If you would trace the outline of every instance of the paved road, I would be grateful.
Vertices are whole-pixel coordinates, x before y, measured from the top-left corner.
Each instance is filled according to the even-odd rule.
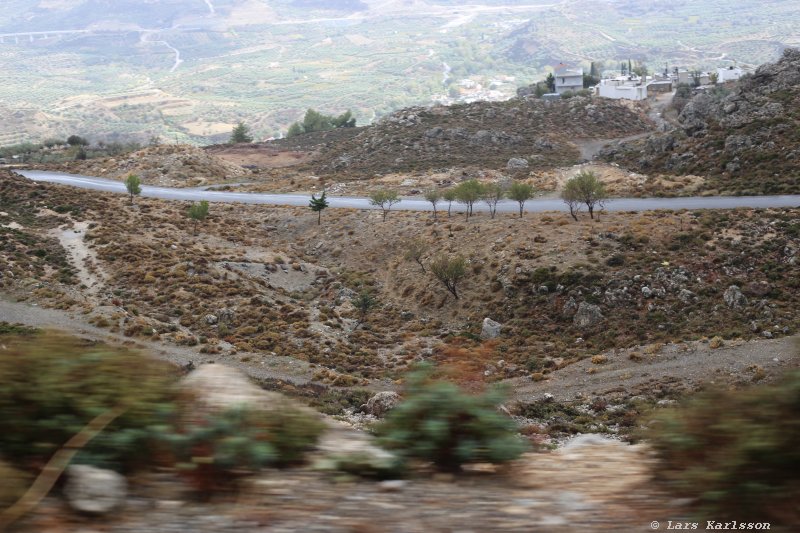
[[[800,207],[800,195],[785,195],[781,196],[723,196],[664,198],[616,198],[607,202],[605,209],[609,211],[629,211],[699,209],[763,208]],[[281,194],[243,193],[186,188],[175,188],[142,186],[142,196],[169,200],[198,201],[298,206],[308,206],[309,196],[300,194]],[[95,190],[127,194],[124,183],[108,179],[46,171],[20,170],[16,172],[32,180],[66,185]],[[330,208],[378,209],[369,203],[369,199],[361,197],[328,197]],[[526,212],[567,211],[566,206],[558,198],[535,199],[526,203]],[[431,203],[415,198],[405,198],[391,209],[397,210],[418,211],[431,211]],[[498,205],[498,212],[518,212],[518,203],[505,200]],[[481,202],[474,206],[475,211],[488,211],[488,207]],[[463,206],[454,203],[456,210],[463,210]]]

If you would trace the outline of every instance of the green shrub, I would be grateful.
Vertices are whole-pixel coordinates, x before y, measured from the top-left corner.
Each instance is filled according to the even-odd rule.
[[[404,401],[389,413],[383,423],[377,426],[376,432],[382,444],[406,459],[414,458],[432,462],[439,470],[458,471],[463,464],[479,462],[503,463],[517,458],[526,448],[524,441],[517,435],[515,423],[496,409],[504,397],[498,389],[479,395],[468,394],[452,383],[432,380],[430,367],[424,367],[410,375]]]
[[[747,518],[789,523],[800,521],[800,513],[796,504],[800,499],[800,428],[797,415],[800,410],[800,372],[795,371],[779,384],[760,386],[744,391],[719,391],[706,393],[684,407],[663,411],[651,431],[653,444],[661,459],[661,476],[678,492],[698,499],[699,511],[711,516],[741,520]]]
[[[55,333],[3,337],[4,348],[0,352],[0,454],[15,464],[35,464],[47,459],[95,417],[120,406],[125,411],[77,455],[75,462],[125,470],[138,466],[148,457],[149,427],[158,420],[157,412],[171,401],[171,386],[177,377],[171,366],[127,349],[111,347]]]

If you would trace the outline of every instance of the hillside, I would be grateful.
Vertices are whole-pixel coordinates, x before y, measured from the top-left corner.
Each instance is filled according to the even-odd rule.
[[[577,97],[572,99],[549,102],[533,99],[515,98],[505,102],[479,102],[455,106],[414,107],[401,110],[370,126],[318,132],[254,145],[218,146],[206,148],[209,152],[220,158],[265,169],[281,167],[281,171],[270,175],[275,178],[286,175],[288,169],[297,180],[312,172],[334,181],[357,180],[397,174],[405,178],[434,173],[443,173],[452,177],[475,171],[499,171],[522,177],[541,170],[572,165],[581,161],[581,144],[585,141],[620,138],[650,131],[654,127],[641,107],[626,103]]]
[[[177,187],[193,187],[221,182],[246,176],[250,172],[241,166],[218,158],[197,147],[186,145],[157,145],[144,148],[121,156],[41,165],[31,165],[34,167],[112,179],[123,180],[130,174],[137,174],[145,185],[151,185]]]
[[[475,172],[538,179],[541,172],[574,165],[582,160],[582,146],[652,131],[654,127],[646,115],[644,107],[625,102],[576,97],[571,99],[548,102],[531,98],[515,98],[505,102],[479,102],[462,105],[406,108],[370,126],[321,131],[268,142],[235,145],[221,144],[201,149],[185,145],[166,145],[151,147],[120,157],[44,165],[40,168],[119,179],[131,173],[138,173],[145,183],[176,186],[193,186],[216,183],[247,182],[250,190],[286,191],[312,190],[319,185],[318,177],[330,182],[356,182],[363,180],[397,188],[405,193],[418,188],[420,181],[454,180]],[[389,178],[385,184],[377,178]]]
[[[642,357],[643,346],[718,336],[728,339],[781,336],[800,327],[795,311],[800,243],[796,210],[683,213],[615,213],[574,223],[564,214],[500,215],[495,220],[480,214],[466,224],[461,216],[441,214],[438,223],[428,213],[393,212],[384,224],[378,211],[332,210],[324,213],[321,227],[309,209],[215,204],[196,237],[185,213],[187,204],[139,198],[132,207],[126,197],[34,183],[5,174],[0,181],[0,233],[4,238],[0,258],[7,267],[0,278],[5,291],[53,307],[88,311],[86,318],[127,335],[192,346],[202,341],[206,353],[257,364],[270,353],[294,358],[314,367],[319,378],[354,384],[364,379],[397,379],[411,363],[424,359],[459,362],[472,372],[488,372],[495,379],[549,372],[583,358],[610,350],[631,350]],[[428,264],[439,254],[468,258],[468,268],[456,301],[430,273],[404,258],[406,243],[415,237],[426,245],[423,261]],[[379,306],[360,328],[351,299],[364,289],[372,292]],[[502,334],[497,339],[480,339],[481,325],[486,316],[502,324]]]
[[[651,174],[700,175],[705,179],[698,189],[709,193],[738,194],[787,194],[800,192],[800,49],[787,49],[779,61],[759,67],[753,75],[744,78],[733,88],[718,88],[694,96],[686,105],[678,117],[680,129],[607,149],[602,154],[603,159],[621,164],[631,169]]]
[[[324,149],[315,161],[318,171],[326,174],[361,175],[368,176],[393,172],[414,172],[453,168],[477,167],[483,169],[505,169],[511,158],[524,159],[524,165],[534,170],[572,164],[580,161],[580,153],[573,141],[577,139],[618,138],[647,131],[653,127],[637,108],[616,102],[593,100],[585,97],[552,102],[533,99],[516,99],[495,103],[484,102],[446,107],[411,108],[400,111],[363,130],[353,138]]]

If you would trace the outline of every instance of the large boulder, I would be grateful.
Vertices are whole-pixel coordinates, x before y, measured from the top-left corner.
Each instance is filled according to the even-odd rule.
[[[486,339],[492,339],[497,337],[500,335],[502,328],[501,324],[487,317],[484,320],[482,325],[481,338]]]
[[[507,163],[507,169],[511,170],[518,169],[523,169],[528,168],[529,164],[527,160],[523,158],[514,157],[509,159]]]
[[[381,417],[400,403],[401,399],[398,393],[391,391],[383,391],[376,394],[369,399],[363,408],[363,412],[377,417]]]
[[[723,298],[728,307],[735,309],[741,308],[747,305],[748,301],[745,295],[741,291],[739,287],[735,285],[731,285],[723,294]]]
[[[586,302],[582,302],[579,306],[573,318],[574,325],[582,329],[590,328],[600,322],[604,319],[599,306]]]
[[[127,494],[127,483],[124,477],[116,472],[97,468],[86,465],[72,465],[66,470],[67,482],[64,489],[64,494],[70,506],[78,512],[93,514],[106,514],[122,506]]]

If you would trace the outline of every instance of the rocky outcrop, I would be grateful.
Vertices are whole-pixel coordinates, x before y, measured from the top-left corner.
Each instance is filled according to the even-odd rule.
[[[707,176],[706,188],[720,191],[752,194],[763,193],[797,193],[795,176],[800,168],[800,98],[800,50],[787,48],[778,62],[760,66],[752,75],[743,77],[737,85],[720,85],[696,94],[685,105],[679,115],[679,128],[667,133],[655,134],[647,138],[609,147],[601,152],[600,157],[623,165],[633,170],[674,174],[694,174]]]

